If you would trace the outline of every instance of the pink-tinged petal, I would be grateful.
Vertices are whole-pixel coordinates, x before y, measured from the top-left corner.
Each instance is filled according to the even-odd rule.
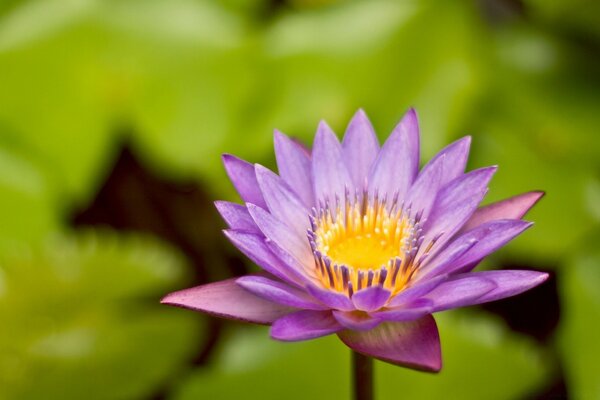
[[[442,173],[440,180],[440,187],[443,187],[464,173],[468,159],[468,157],[471,141],[471,136],[466,136],[450,144],[440,151],[434,158],[429,161],[423,169],[423,171],[432,165],[438,162],[439,158],[444,158]]]
[[[382,321],[392,321],[399,322],[416,320],[432,313],[433,307],[433,302],[428,299],[420,299],[408,304],[407,304],[402,307],[388,309],[371,313],[372,316]]]
[[[281,279],[297,286],[302,286],[307,281],[301,269],[296,269],[289,265],[273,254],[267,245],[263,236],[247,232],[230,230],[224,231],[224,233],[231,242],[235,246],[251,260],[258,265],[264,270]]]
[[[345,328],[353,330],[363,331],[372,329],[376,327],[381,321],[372,317],[365,313],[360,311],[348,312],[333,310],[332,313],[335,319]]]
[[[532,288],[541,284],[549,278],[548,273],[535,271],[521,270],[499,270],[497,271],[487,271],[463,274],[466,276],[476,276],[490,281],[495,283],[496,287],[492,290],[477,298],[475,302],[469,304],[479,304],[497,300],[517,295]]]
[[[343,158],[342,148],[335,134],[325,122],[320,122],[313,145],[312,164],[313,178],[315,193],[317,203],[323,203],[327,201],[331,204],[335,204],[339,200],[343,200],[347,189],[353,192],[353,184]]]
[[[451,274],[461,272],[466,272],[474,267],[482,259],[498,249],[530,227],[532,223],[520,220],[498,220],[485,223],[466,233],[455,239],[418,273],[418,279],[422,280],[438,274]]]
[[[266,300],[287,306],[300,309],[319,310],[328,309],[324,305],[320,304],[314,300],[303,291],[289,286],[284,283],[275,281],[266,277],[249,275],[237,279],[237,283],[245,289],[258,296]]]
[[[356,188],[360,190],[366,187],[367,177],[371,167],[379,151],[379,143],[372,125],[364,111],[360,108],[356,113],[350,122],[345,133],[342,143],[344,158],[349,172]]]
[[[238,285],[233,278],[171,293],[162,299],[161,303],[199,311],[226,318],[261,324],[269,324],[295,310],[263,299],[252,294]]]
[[[222,158],[226,171],[232,183],[242,199],[246,202],[252,203],[264,208],[267,207],[266,203],[259,188],[254,169],[254,165],[251,164],[232,155],[224,154]]]
[[[476,210],[471,217],[461,229],[461,232],[466,232],[484,223],[495,220],[504,219],[520,219],[543,197],[545,193],[540,191],[534,191],[519,195],[500,201],[487,205]]]
[[[433,253],[442,247],[462,226],[471,216],[487,192],[487,185],[498,167],[489,167],[475,170],[463,175],[444,187],[438,194],[435,204],[428,220],[425,224],[425,236],[423,249],[428,248],[428,243],[435,238],[435,243],[429,251]]]
[[[417,116],[414,109],[410,109],[396,127],[383,146],[372,166],[368,181],[370,197],[376,194],[381,196],[386,195],[389,200],[397,196],[399,202],[402,203],[408,190],[412,184],[417,174],[419,165],[419,130]]]
[[[432,312],[436,312],[454,308],[462,307],[474,304],[478,298],[495,289],[497,285],[491,280],[472,274],[466,274],[453,277],[439,285],[424,297],[433,302]]]
[[[288,252],[288,253],[302,262],[306,262],[306,260],[313,260],[312,252],[307,238],[300,236],[297,232],[263,209],[253,204],[248,204],[247,206],[250,214],[261,231],[266,237],[274,242],[280,247]]]
[[[404,204],[412,211],[413,215],[420,214],[422,219],[427,219],[434,204],[439,190],[444,168],[445,156],[443,156],[423,169],[410,189]]]
[[[226,201],[216,201],[215,205],[218,211],[229,227],[233,229],[255,233],[260,233],[260,231],[247,210],[246,206]]]
[[[355,307],[359,310],[368,312],[377,310],[384,306],[392,293],[380,286],[372,286],[361,290],[354,293],[351,299]]]
[[[313,285],[308,285],[306,288],[310,295],[312,296],[322,303],[333,309],[344,311],[354,311],[355,307],[350,299],[345,295],[341,293],[335,292],[331,290],[327,290],[319,288]]]
[[[324,311],[302,310],[287,315],[274,322],[270,332],[273,339],[284,341],[299,341],[311,339],[335,333],[343,329],[343,328],[332,315],[330,311]]]
[[[260,165],[256,165],[256,176],[261,190],[270,212],[274,217],[283,222],[291,228],[301,237],[305,237],[307,231],[310,227],[309,212],[301,200],[296,194],[281,178],[271,171]]]
[[[448,275],[440,275],[430,279],[423,280],[415,283],[411,286],[404,289],[393,297],[388,303],[387,307],[392,308],[403,306],[425,295],[438,286],[444,281],[448,279]]]
[[[430,315],[417,320],[408,322],[391,322],[383,323],[371,330],[362,332],[358,331],[347,330],[337,333],[341,340],[348,346],[359,353],[377,358],[390,363],[426,371],[435,372],[439,371],[442,365],[440,340],[435,320]]]
[[[274,139],[274,145],[277,164],[280,175],[283,179],[296,193],[302,200],[305,206],[310,207],[314,206],[314,191],[312,179],[312,169],[311,160],[308,152],[300,145],[279,131],[275,130]]]

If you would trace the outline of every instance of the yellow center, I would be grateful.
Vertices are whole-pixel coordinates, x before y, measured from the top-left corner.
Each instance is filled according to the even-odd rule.
[[[380,284],[394,292],[400,290],[406,282],[400,269],[410,247],[414,231],[413,221],[395,207],[386,207],[386,203],[376,200],[372,204],[346,203],[344,207],[319,212],[313,222],[313,244],[320,279],[326,287],[343,292],[351,292],[376,284]]]

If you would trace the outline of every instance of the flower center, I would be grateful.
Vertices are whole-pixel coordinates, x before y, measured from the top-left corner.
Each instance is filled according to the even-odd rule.
[[[403,265],[408,265],[412,253],[415,235],[420,231],[419,224],[409,217],[394,203],[390,206],[386,206],[386,202],[377,198],[360,201],[356,197],[354,202],[346,200],[345,204],[334,207],[324,207],[315,212],[311,219],[312,227],[309,237],[315,258],[318,277],[325,287],[339,291],[346,292],[350,295],[355,291],[378,283],[395,292],[400,291],[410,277],[401,270]],[[364,194],[364,200],[368,195]]]

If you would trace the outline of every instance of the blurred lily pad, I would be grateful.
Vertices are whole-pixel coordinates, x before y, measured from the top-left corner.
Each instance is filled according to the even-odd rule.
[[[539,348],[529,341],[507,332],[501,325],[481,316],[466,316],[462,318],[445,315],[438,318],[442,338],[445,367],[438,376],[413,371],[378,362],[375,369],[377,397],[384,399],[400,397],[411,398],[487,399],[505,399],[525,396],[540,387],[551,374],[551,365],[544,362],[544,358]],[[267,328],[240,330],[227,342],[213,368],[195,373],[173,394],[175,400],[190,400],[200,398],[235,398],[241,396],[265,399],[348,398],[350,379],[349,350],[334,336],[293,344],[276,342],[269,339]]]
[[[600,239],[600,231],[590,235],[583,248],[579,250],[562,271],[560,276],[562,305],[562,321],[559,336],[560,349],[564,362],[566,379],[570,394],[577,399],[588,399],[600,398],[600,383],[596,366],[600,355],[600,343],[598,339],[596,322],[600,320],[600,249],[597,244]]]
[[[3,256],[0,265],[0,317],[5,327],[0,334],[0,383],[2,398],[21,399],[128,399],[149,396],[182,368],[194,353],[202,328],[193,314],[164,309],[158,303],[161,294],[170,289],[184,277],[184,264],[176,253],[157,242],[132,236],[122,236],[106,231],[100,232],[90,231],[78,237],[57,237],[36,248],[15,250],[12,254]]]

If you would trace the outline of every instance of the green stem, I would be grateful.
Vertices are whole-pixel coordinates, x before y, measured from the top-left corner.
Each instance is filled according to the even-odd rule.
[[[356,352],[352,352],[353,374],[354,400],[374,400],[373,389],[373,361],[371,357],[365,356]]]

